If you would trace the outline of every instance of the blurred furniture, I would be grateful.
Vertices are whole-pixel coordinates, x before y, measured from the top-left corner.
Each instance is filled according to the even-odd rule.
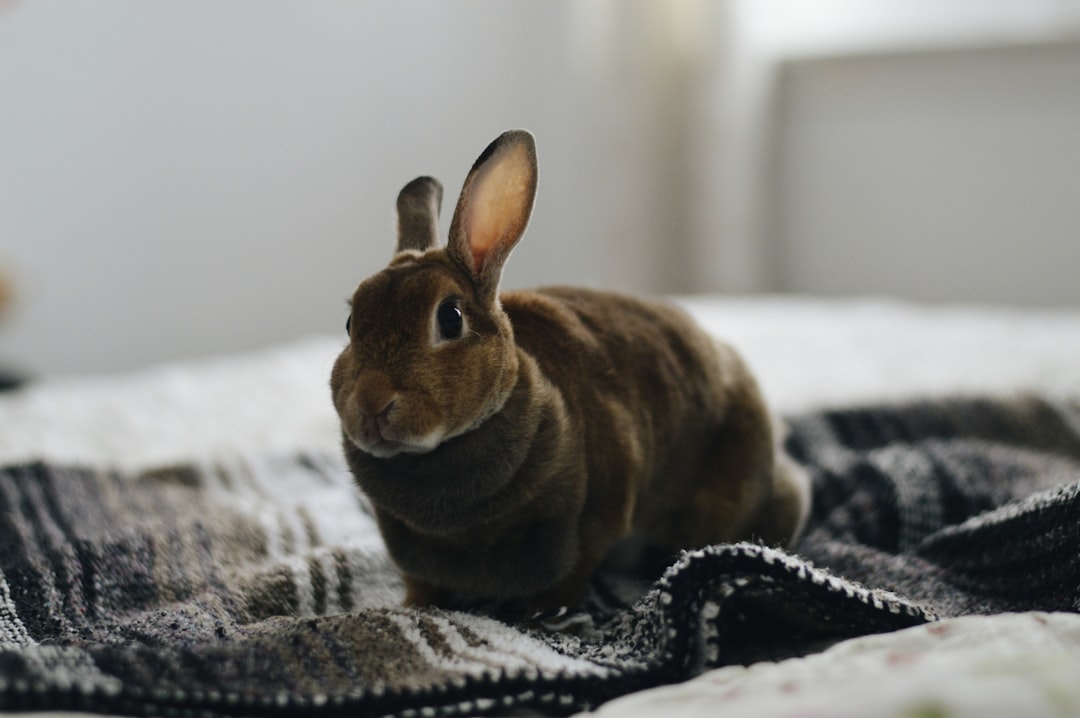
[[[1075,140],[1080,114],[1080,42],[1066,41],[899,52],[853,52],[843,55],[790,60],[780,64],[775,90],[771,177],[763,193],[763,215],[769,226],[769,269],[774,290],[830,295],[877,294],[927,301],[974,301],[1043,306],[1080,306],[1080,286],[1074,271],[1080,264],[1080,206],[1075,199],[1080,180],[1080,144]]]

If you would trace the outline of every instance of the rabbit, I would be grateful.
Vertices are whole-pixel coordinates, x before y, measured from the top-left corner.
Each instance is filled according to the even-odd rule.
[[[581,605],[591,575],[615,543],[632,532],[674,556],[681,550],[746,539],[788,546],[800,533],[809,509],[808,476],[780,449],[777,431],[752,373],[732,348],[715,340],[674,304],[576,287],[498,292],[503,265],[527,228],[538,183],[534,138],[525,130],[504,132],[484,150],[465,179],[444,247],[440,247],[437,222],[443,187],[430,176],[411,181],[398,194],[398,248],[387,267],[358,285],[346,325],[349,341],[333,365],[330,383],[348,467],[372,505],[381,535],[405,583],[404,606],[452,606],[456,600],[518,600],[527,615]]]

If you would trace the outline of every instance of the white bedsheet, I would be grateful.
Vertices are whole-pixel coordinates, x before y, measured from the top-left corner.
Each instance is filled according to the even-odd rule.
[[[803,411],[821,406],[929,395],[1033,390],[1080,396],[1080,311],[1031,311],[970,307],[924,307],[876,300],[838,301],[798,298],[701,298],[681,300],[710,330],[739,347],[754,368],[770,401],[779,412]],[[773,664],[719,669],[686,684],[642,692],[607,704],[601,716],[677,716],[725,714],[747,716],[1080,715],[1080,616],[1025,614],[987,618],[965,618],[891,634],[847,641],[819,655]],[[262,450],[337,450],[338,432],[327,385],[331,362],[345,341],[338,336],[309,338],[256,354],[176,363],[118,376],[49,378],[0,399],[0,461],[7,463],[34,459],[136,466]]]
[[[601,718],[628,717],[682,718],[723,715],[759,718],[868,718],[882,716],[941,718],[989,718],[1000,716],[1039,718],[1080,715],[1080,615],[1028,613],[985,617],[966,617],[881,635],[868,636],[843,642],[817,655],[780,662],[717,669],[688,682],[629,695],[604,705],[596,712]]]

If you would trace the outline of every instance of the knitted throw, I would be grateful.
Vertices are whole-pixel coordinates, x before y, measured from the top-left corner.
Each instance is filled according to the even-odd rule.
[[[589,708],[630,691],[685,679],[715,666],[810,653],[847,637],[894,630],[947,616],[1031,610],[1076,611],[1080,605],[1080,403],[1031,398],[942,400],[792,416],[789,449],[813,477],[814,507],[807,534],[790,553],[746,543],[687,552],[659,577],[606,572],[596,577],[585,610],[564,616],[562,633],[514,624],[493,607],[473,606],[458,611],[401,609],[402,585],[386,555],[368,506],[337,456],[245,457],[229,461],[169,467],[137,474],[42,464],[0,468],[0,710],[65,709],[137,715],[360,715],[437,716],[497,714],[525,708],[559,715]]]

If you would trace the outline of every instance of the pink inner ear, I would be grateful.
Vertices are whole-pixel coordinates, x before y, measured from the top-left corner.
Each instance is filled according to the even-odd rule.
[[[472,256],[473,266],[478,273],[483,269],[485,259],[490,248],[479,249],[474,245],[471,250]]]
[[[531,209],[531,177],[527,155],[523,148],[513,147],[489,161],[474,177],[470,191],[470,201],[466,211],[465,226],[475,271],[482,271],[490,253],[505,243],[507,252],[520,237]]]
[[[470,240],[470,249],[475,270],[479,272],[483,268],[486,258],[491,250],[498,244],[499,236],[491,218],[493,212],[497,212],[497,208],[491,207],[492,203],[481,196],[469,207],[467,224],[468,236]]]

